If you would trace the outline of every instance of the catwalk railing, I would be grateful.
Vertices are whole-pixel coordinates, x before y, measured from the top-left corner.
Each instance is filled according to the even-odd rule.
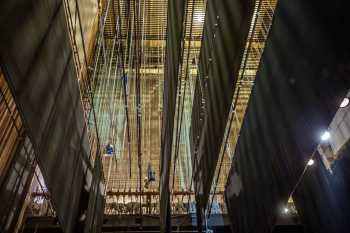
[[[160,212],[159,199],[159,191],[145,191],[141,193],[137,191],[111,191],[107,193],[106,199],[105,214],[108,215],[136,215],[140,214],[140,204],[141,202],[142,212],[145,215],[159,216]],[[196,212],[195,203],[195,197],[193,192],[182,191],[179,191],[171,193],[172,200],[170,205],[172,216],[187,214],[191,214]],[[218,192],[216,196],[216,200],[214,201],[213,214],[226,214],[227,212],[226,206],[224,200],[223,192]]]
[[[0,68],[0,202],[2,203],[0,206],[0,232],[17,232],[21,223],[25,209],[23,205],[25,198],[36,165],[33,148],[31,143],[25,132],[19,113],[9,87]]]
[[[94,55],[98,42],[99,33],[101,33],[98,27],[100,20],[104,20],[99,18],[98,11],[97,2],[93,1],[87,1],[80,5],[78,0],[65,0],[64,3],[67,22],[70,40],[73,52],[74,62],[78,79],[85,120],[90,144],[90,153],[89,158],[93,167],[99,148],[99,141],[95,116],[93,107],[94,103],[93,95],[94,89],[93,79],[94,71]],[[91,9],[86,9],[88,5]]]

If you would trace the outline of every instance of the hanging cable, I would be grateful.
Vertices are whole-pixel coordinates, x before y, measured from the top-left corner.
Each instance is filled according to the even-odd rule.
[[[175,143],[175,150],[174,167],[173,174],[172,187],[174,187],[175,176],[176,170],[175,172],[175,167],[178,157],[179,150],[179,146],[181,138],[182,124],[184,112],[187,85],[189,70],[189,59],[191,47],[192,38],[193,26],[193,20],[194,10],[195,0],[192,0],[192,6],[190,27],[189,36],[188,46],[187,49],[186,66],[185,70],[184,89],[182,96],[182,103],[178,105],[178,114],[180,110],[180,105],[181,107],[181,113],[177,115],[177,133]],[[182,72],[181,71],[180,77],[182,76]],[[180,89],[181,91],[181,87],[180,85]]]
[[[131,151],[130,132],[130,125],[128,109],[128,103],[127,84],[127,78],[125,70],[124,61],[123,39],[122,26],[121,15],[120,4],[120,0],[118,0],[118,4],[117,9],[118,7],[118,12],[119,18],[118,16],[119,22],[120,30],[120,38],[119,36],[120,41],[120,45],[121,63],[123,76],[122,76],[124,96],[124,103],[126,118],[127,138],[128,147],[129,163],[129,175],[130,179],[132,177],[131,164],[132,160],[131,155]],[[129,19],[130,9],[129,7],[127,23],[129,23]]]
[[[185,20],[183,24],[182,39],[182,41],[180,59],[181,61],[179,65],[178,70],[180,71],[178,75],[179,83],[176,90],[177,94],[177,102],[176,100],[177,105],[177,109],[176,114],[177,120],[175,138],[177,138],[178,132],[178,122],[180,107],[181,99],[180,91],[181,93],[182,79],[182,75],[183,59],[185,51],[185,44],[187,25],[187,18],[188,8],[186,5],[184,14]],[[172,189],[174,189],[175,173],[176,166],[175,157],[175,152],[174,155],[173,169],[172,180]]]
[[[136,121],[137,133],[137,147],[138,159],[139,181],[139,188],[140,208],[140,215],[142,215],[142,202],[141,198],[142,186],[142,166],[141,159],[142,155],[141,148],[142,138],[141,123],[141,113],[142,115],[141,106],[141,101],[140,78],[140,74],[141,54],[140,45],[141,41],[140,34],[140,27],[139,23],[140,15],[140,0],[138,0],[138,4],[137,5],[135,0],[134,5],[134,14],[135,34],[135,38],[134,36],[135,44],[134,54],[135,53],[134,59],[135,71],[136,75],[135,78],[136,100],[136,115],[137,123]]]

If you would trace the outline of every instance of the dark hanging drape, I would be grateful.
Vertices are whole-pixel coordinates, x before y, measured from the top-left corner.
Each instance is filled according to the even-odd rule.
[[[293,199],[300,219],[305,228],[305,232],[312,233],[344,233],[349,232],[350,225],[349,221],[350,215],[350,202],[349,198],[350,194],[350,175],[349,171],[350,163],[350,148],[349,146],[339,155],[339,159],[335,161],[332,167],[332,173],[325,168],[319,155],[315,158],[315,166],[308,169],[304,177],[293,196]]]
[[[161,144],[160,191],[160,212],[161,228],[162,232],[166,232],[170,227],[170,215],[169,202],[169,183],[172,148],[174,121],[176,102],[178,78],[179,65],[181,53],[181,46],[183,27],[184,10],[186,5],[186,1],[169,0],[168,5],[167,32],[166,49],[166,56],[164,75],[163,111],[162,125]]]
[[[103,224],[104,211],[104,207],[105,201],[104,196],[105,188],[104,183],[102,163],[101,163],[100,159],[96,159],[95,166],[94,166],[92,182],[90,191],[89,196],[89,200],[88,204],[87,213],[84,231],[86,233],[97,233],[101,232],[101,228]]]
[[[328,1],[312,0],[308,1],[297,0],[293,1],[278,1],[271,29],[262,58],[239,137],[225,193],[231,221],[234,232],[270,232],[278,215],[287,201],[289,195],[299,178],[308,160],[313,153],[320,140],[320,136],[327,128],[349,86],[350,68],[350,52],[349,36],[345,29],[349,24],[348,15],[349,3],[345,0],[336,1],[330,5]],[[296,198],[296,203],[298,210],[309,208],[310,212],[318,194],[313,197],[303,193],[311,199]],[[319,178],[321,183],[324,178],[320,169]],[[313,218],[314,223],[321,220]],[[300,212],[307,214],[306,209]],[[311,205],[306,207],[305,202]]]
[[[1,1],[0,6],[1,12],[0,19],[0,61],[13,93],[27,130],[33,144],[38,163],[52,198],[52,202],[64,232],[72,232],[76,223],[80,200],[81,191],[84,184],[84,170],[87,166],[87,159],[90,152],[76,73],[66,23],[63,2],[59,0],[45,1],[41,0],[37,1],[30,0],[26,1],[12,0],[14,1]]]
[[[193,107],[191,131],[191,145],[194,174],[194,181],[195,191],[199,202],[200,209],[204,209],[207,202],[224,134],[233,97],[234,88],[241,62],[247,38],[250,24],[254,8],[255,0],[228,0],[216,1],[212,0],[207,2],[202,43],[199,62],[199,76],[196,83],[195,93]]]

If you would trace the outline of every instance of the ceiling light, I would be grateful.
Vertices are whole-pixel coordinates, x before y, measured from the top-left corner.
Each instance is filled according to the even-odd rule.
[[[307,163],[308,166],[312,166],[314,164],[314,160],[312,159],[310,159]]]
[[[344,108],[348,106],[350,101],[349,98],[345,97],[342,101],[340,105],[340,108]]]
[[[321,140],[324,141],[326,141],[330,139],[331,135],[329,132],[330,131],[325,131],[321,136]]]

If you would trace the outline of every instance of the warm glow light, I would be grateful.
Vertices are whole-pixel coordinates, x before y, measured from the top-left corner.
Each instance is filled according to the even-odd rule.
[[[350,101],[349,98],[345,97],[342,101],[340,105],[340,108],[343,108],[348,106]]]
[[[321,136],[321,140],[324,141],[326,141],[330,139],[331,135],[328,131],[325,131]]]
[[[314,160],[312,159],[310,159],[307,163],[308,166],[312,166],[314,164]]]
[[[289,210],[286,206],[283,210],[283,213],[287,214],[289,211]]]

